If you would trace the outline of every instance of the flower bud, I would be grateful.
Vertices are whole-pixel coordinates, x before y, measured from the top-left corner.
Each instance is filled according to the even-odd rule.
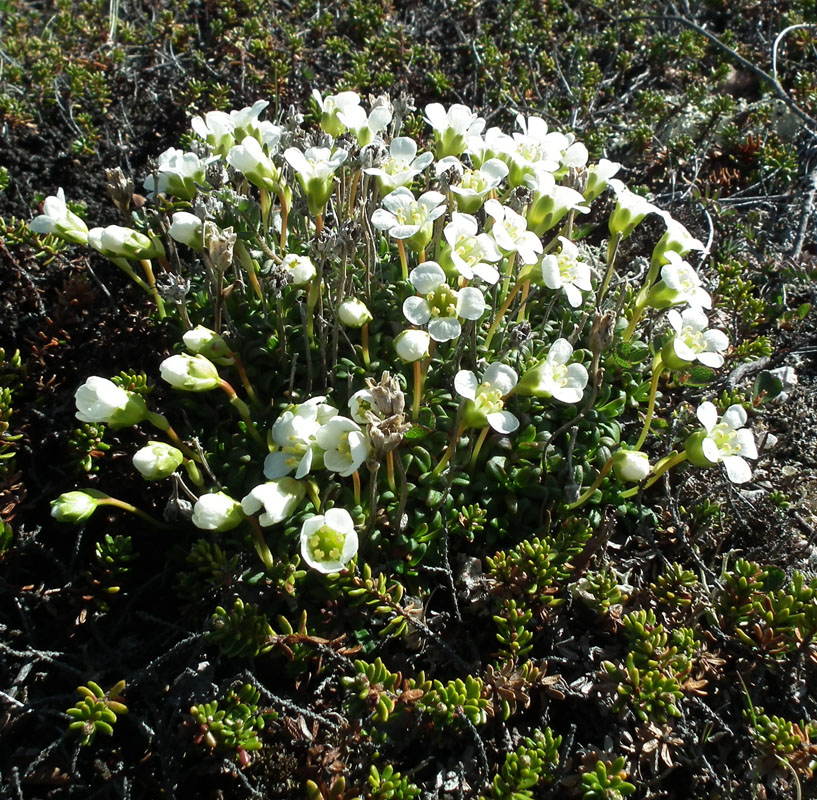
[[[162,442],[154,441],[149,441],[147,445],[139,449],[133,456],[133,464],[145,480],[153,481],[166,478],[173,474],[182,463],[184,459],[182,452],[175,447]]]
[[[228,366],[236,363],[232,352],[222,337],[214,331],[201,325],[199,325],[183,334],[182,338],[186,348],[193,354],[200,354],[223,366]]]
[[[76,415],[80,421],[94,423],[104,422],[114,429],[132,426],[144,420],[148,413],[144,399],[138,394],[126,391],[109,380],[98,376],[91,376],[76,390],[75,397],[77,410]]]
[[[345,300],[341,303],[338,309],[338,316],[342,324],[348,327],[355,328],[359,328],[369,323],[374,318],[365,304],[361,300],[354,298]]]
[[[214,364],[203,355],[178,354],[165,359],[160,365],[161,377],[173,387],[186,391],[208,391],[219,386],[221,382],[218,372]]]
[[[195,526],[201,529],[222,532],[235,528],[243,521],[244,517],[240,503],[223,492],[216,492],[200,496],[194,506],[192,520]]]
[[[90,518],[99,503],[98,499],[82,491],[72,491],[61,495],[51,502],[51,516],[60,522],[79,524]]]
[[[202,220],[194,214],[184,211],[174,212],[172,218],[172,222],[169,228],[168,233],[175,241],[186,245],[199,252],[202,247]]]
[[[629,482],[639,482],[648,476],[651,470],[648,455],[641,451],[635,451],[619,450],[612,456],[613,462],[612,467],[615,475],[620,481]]]
[[[430,335],[425,331],[417,329],[406,329],[395,337],[394,342],[394,347],[397,354],[403,361],[410,362],[418,361],[428,355],[430,343]]]
[[[107,258],[123,258],[135,260],[147,259],[164,255],[164,249],[160,241],[132,229],[116,225],[110,225],[104,228],[98,227],[91,229],[88,233],[88,244]]]

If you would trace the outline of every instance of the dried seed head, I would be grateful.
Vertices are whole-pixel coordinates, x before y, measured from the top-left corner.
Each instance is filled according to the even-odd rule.
[[[585,167],[578,168],[574,167],[569,169],[567,174],[563,182],[564,185],[575,190],[583,195],[587,184],[587,171]]]
[[[210,236],[207,251],[213,269],[223,274],[232,265],[233,257],[233,249],[238,236],[231,226],[221,231],[215,230]]]
[[[379,139],[364,147],[361,153],[361,166],[364,168],[379,168],[386,159],[388,152],[382,140]]]
[[[616,313],[609,311],[603,314],[596,313],[590,335],[590,348],[594,355],[599,355],[608,349],[613,342],[616,319]]]
[[[289,285],[293,282],[293,275],[292,271],[278,264],[271,260],[267,260],[262,267],[265,285],[273,295],[277,296]]]
[[[133,180],[125,175],[121,168],[117,167],[106,171],[106,182],[108,191],[113,203],[124,216],[128,216],[133,196],[134,190]]]
[[[458,185],[461,181],[463,176],[462,170],[456,166],[451,166],[440,174],[438,179],[441,192],[447,192],[450,187]]]
[[[366,379],[367,388],[371,393],[379,411],[383,417],[402,414],[405,408],[405,396],[396,377],[392,377],[388,371],[384,371],[379,382],[375,383],[371,377]]]

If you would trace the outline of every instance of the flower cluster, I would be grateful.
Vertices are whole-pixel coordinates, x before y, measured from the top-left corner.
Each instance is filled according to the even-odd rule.
[[[156,364],[158,372],[194,416],[189,394],[215,393],[207,405],[229,404],[235,417],[210,415],[212,430],[173,430],[166,416],[150,409],[144,394],[94,375],[76,391],[78,419],[119,428],[147,423],[163,434],[134,453],[133,466],[149,482],[172,477],[194,500],[189,521],[204,532],[248,531],[265,566],[298,560],[323,573],[343,571],[373,541],[410,551],[410,537],[459,472],[469,470],[475,487],[492,480],[506,491],[522,468],[561,487],[568,428],[599,465],[598,478],[580,498],[553,497],[570,509],[588,500],[609,474],[620,483],[654,480],[669,467],[666,459],[653,469],[645,446],[655,416],[659,383],[667,373],[722,367],[729,349],[727,336],[708,321],[713,301],[688,259],[705,248],[675,219],[617,179],[618,165],[605,159],[590,164],[588,151],[573,135],[550,130],[542,117],[518,114],[511,132],[492,127],[466,106],[430,104],[423,111],[431,132],[424,141],[401,135],[390,98],[378,97],[368,110],[354,91],[325,96],[314,92],[321,130],[302,131],[299,116],[278,125],[260,118],[268,103],[229,112],[212,111],[191,121],[195,150],[168,149],[142,183],[153,203],[132,212],[132,227],[87,228],[58,189],[31,224],[33,231],[88,245],[124,271],[155,301],[158,315],[177,324],[184,349]],[[683,452],[670,460],[707,468],[722,463],[731,481],[744,482],[752,476],[746,459],[758,456],[741,407],[732,405],[718,422],[715,406],[705,401],[697,415],[704,429],[690,434]],[[646,317],[656,333],[645,418],[616,419],[634,405],[643,366],[634,361],[614,403],[615,368],[605,369],[607,354],[632,353]],[[640,286],[619,257],[621,245],[649,214],[665,223]],[[68,494],[54,509],[59,519],[86,520],[101,501]],[[219,462],[232,449],[242,452],[240,471]],[[283,531],[270,546],[264,529],[274,526]],[[606,450],[601,450],[594,426],[603,426]]]

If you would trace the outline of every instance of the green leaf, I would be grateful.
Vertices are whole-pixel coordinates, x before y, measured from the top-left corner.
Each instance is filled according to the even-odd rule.
[[[755,408],[775,398],[780,395],[783,389],[783,385],[781,379],[773,375],[768,370],[764,370],[759,374],[755,380],[752,391],[752,403]]]

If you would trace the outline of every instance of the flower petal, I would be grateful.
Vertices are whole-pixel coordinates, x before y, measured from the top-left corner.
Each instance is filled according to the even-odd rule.
[[[455,377],[454,382],[454,386],[457,393],[461,396],[471,400],[475,399],[476,395],[476,390],[479,386],[479,382],[475,374],[469,370],[460,370]]]
[[[751,468],[742,456],[728,456],[723,459],[723,463],[726,469],[728,477],[732,483],[739,484],[748,482],[752,476]]]
[[[501,411],[491,412],[486,415],[486,419],[491,427],[498,432],[504,434],[508,434],[517,430],[519,426],[519,421],[515,415],[505,409]]]

